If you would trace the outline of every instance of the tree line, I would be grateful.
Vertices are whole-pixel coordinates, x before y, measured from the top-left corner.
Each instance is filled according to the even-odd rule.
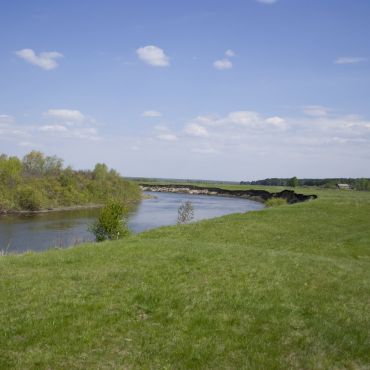
[[[65,167],[62,159],[55,156],[47,156],[39,151],[32,151],[21,158],[14,156],[0,155],[0,213],[22,210],[29,211],[37,211],[43,209],[55,208],[79,205],[98,204],[103,204],[109,199],[114,199],[120,203],[125,204],[139,200],[141,196],[141,191],[137,184],[126,180],[120,176],[120,174],[103,163],[96,164],[93,170],[73,170],[71,166]]]
[[[288,186],[292,187],[299,186],[316,186],[326,188],[335,188],[339,184],[348,184],[352,189],[370,191],[370,178],[337,178],[315,179],[299,179],[296,177],[292,178],[269,178],[261,180],[253,181],[241,181],[240,184],[243,185],[254,185],[277,186]]]

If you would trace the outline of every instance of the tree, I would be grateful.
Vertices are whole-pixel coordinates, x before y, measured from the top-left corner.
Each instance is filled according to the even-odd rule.
[[[95,180],[105,180],[108,174],[108,168],[106,164],[102,163],[97,163],[93,171],[93,176]]]
[[[293,178],[289,179],[288,184],[288,186],[293,187],[297,187],[299,185],[299,181],[297,177],[291,177]]]
[[[364,178],[359,178],[361,179],[357,179],[354,186],[356,190],[364,190],[362,191],[370,190],[370,181],[368,179]]]
[[[63,161],[62,159],[57,157],[58,156],[48,156],[45,158],[44,165],[44,171],[46,175],[49,175],[56,176],[60,174],[63,168]]]
[[[2,155],[0,158],[0,182],[4,185],[10,187],[15,186],[20,180],[21,175],[22,165],[20,161],[17,157],[9,157]]]
[[[124,219],[125,209],[121,204],[114,200],[110,200],[102,209],[100,213],[97,221],[92,225],[91,224],[90,230],[95,236],[96,241],[99,242],[106,240],[115,240],[120,239],[128,235],[129,231],[125,217]]]
[[[24,156],[22,161],[24,174],[27,176],[34,176],[32,177],[40,176],[44,173],[45,161],[45,157],[43,153],[39,151],[32,151]]]

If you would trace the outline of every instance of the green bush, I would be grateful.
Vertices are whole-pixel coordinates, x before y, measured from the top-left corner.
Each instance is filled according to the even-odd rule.
[[[30,211],[37,211],[43,208],[44,199],[43,194],[36,188],[26,186],[19,188],[19,189],[17,193],[17,203],[20,209]]]
[[[95,236],[96,241],[99,242],[106,240],[115,240],[120,239],[128,235],[129,231],[125,217],[125,209],[119,202],[115,201],[109,201],[102,209],[99,215],[98,219],[95,223],[91,225],[90,230]]]
[[[6,212],[10,209],[11,209],[13,205],[10,199],[5,195],[0,192],[0,214]]]
[[[287,200],[283,198],[269,198],[265,203],[266,206],[269,207],[274,207],[283,205],[287,204]]]

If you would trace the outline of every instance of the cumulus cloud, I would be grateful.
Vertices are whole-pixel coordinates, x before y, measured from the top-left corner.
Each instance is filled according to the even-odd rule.
[[[191,123],[187,125],[184,131],[189,135],[191,136],[200,137],[206,137],[209,135],[207,129],[204,127],[196,123]]]
[[[86,119],[85,115],[80,112],[79,110],[65,109],[49,109],[48,111],[44,112],[44,116],[46,117],[55,119],[60,121],[64,121],[80,123],[85,121]]]
[[[218,152],[213,148],[211,147],[206,147],[202,148],[202,147],[200,148],[193,148],[191,151],[195,153],[206,154],[210,154]]]
[[[83,128],[79,128],[71,130],[71,134],[72,136],[77,138],[91,140],[96,141],[101,140],[101,138],[98,134],[98,132],[96,128],[92,127],[81,127]]]
[[[158,67],[164,67],[169,66],[170,62],[169,61],[169,57],[165,54],[164,50],[159,47],[153,45],[149,45],[147,46],[141,47],[136,50],[136,52],[139,58],[140,59],[144,62],[150,65]]]
[[[306,115],[316,117],[325,116],[329,114],[330,110],[329,108],[323,106],[315,105],[311,105],[309,106],[305,106],[303,110]]]
[[[339,57],[333,62],[336,64],[355,64],[366,61],[367,59],[363,57]]]
[[[39,131],[44,133],[44,135],[51,135],[55,138],[72,139],[81,139],[92,140],[96,141],[101,139],[96,128],[90,127],[69,127],[57,124],[51,125],[44,125],[38,128]]]
[[[154,126],[154,129],[158,131],[167,131],[167,126],[163,124],[158,125]]]
[[[56,125],[45,125],[40,127],[39,129],[40,131],[49,132],[67,132],[68,130],[65,126],[61,125],[54,124]]]
[[[286,123],[285,119],[282,118],[278,116],[272,116],[274,117],[270,117],[265,120],[266,122],[267,123],[277,128],[284,128],[286,127]]]
[[[227,117],[226,117],[222,120],[226,123],[230,123],[235,124],[246,126],[254,126],[258,125],[261,121],[260,116],[257,112],[251,111],[233,111],[235,112],[230,112]]]
[[[8,125],[14,123],[14,118],[12,116],[4,114],[0,114],[0,126],[3,125]]]
[[[218,127],[227,126],[240,126],[247,127],[251,128],[260,126],[264,124],[264,120],[258,112],[245,110],[239,111],[233,111],[222,117],[215,115],[211,115],[199,116],[192,120],[190,124],[194,124],[200,126]],[[188,123],[187,127],[189,127]]]
[[[232,147],[235,152],[242,151],[266,151],[270,152],[272,147],[281,148],[277,150],[285,150],[283,145],[290,144],[295,145],[296,150],[313,147],[319,147],[325,145],[337,146],[350,145],[370,145],[370,121],[356,115],[322,115],[323,112],[309,111],[315,115],[307,115],[295,117],[267,116],[254,111],[242,110],[229,112],[226,116],[198,116],[184,126],[184,132],[191,136],[198,136],[197,145],[190,149],[196,153],[200,149],[211,148],[221,152],[228,152]],[[194,145],[195,141],[188,141],[190,145]],[[182,141],[190,140],[183,136]],[[325,113],[330,108],[326,108]],[[200,142],[204,146],[199,146]],[[204,133],[201,128],[205,129]]]
[[[154,110],[147,110],[149,111],[144,111],[142,114],[143,117],[152,117],[150,118],[157,117],[161,117],[162,115],[162,113],[158,111]]]
[[[58,65],[57,59],[64,56],[60,53],[55,51],[47,52],[42,52],[37,54],[31,49],[21,49],[23,50],[16,51],[15,54],[29,63],[37,66],[45,70],[51,70],[57,68],[59,64]]]
[[[166,141],[177,141],[178,139],[176,135],[172,134],[161,134],[157,136],[158,139]]]
[[[224,116],[199,116],[194,119],[185,125],[184,132],[191,136],[197,136],[201,138],[213,138],[218,135],[220,138],[224,138],[234,136],[239,137],[245,133],[248,134],[258,134],[271,132],[275,135],[277,130],[280,131],[285,131],[289,126],[288,120],[282,117],[278,116],[265,117],[258,112],[245,110],[241,110],[239,111],[233,111]]]
[[[19,142],[18,145],[22,147],[26,147],[33,148],[39,147],[39,145],[35,143],[27,141],[21,141],[23,142]]]
[[[226,49],[225,55],[228,57],[234,57],[236,54],[233,50],[229,49],[227,51]]]
[[[225,58],[218,60],[216,60],[213,64],[214,68],[218,69],[219,70],[223,70],[232,69],[233,65],[231,61],[229,59]]]
[[[291,144],[299,152],[305,151],[315,147],[323,151],[325,146],[330,146],[338,148],[347,145],[347,151],[350,145],[370,145],[370,122],[356,115],[336,115],[318,116],[284,117],[274,116],[265,118],[260,114],[252,119],[248,125],[234,125],[234,130],[227,130],[225,126],[216,127],[219,133],[213,133],[212,137],[218,136],[224,143],[229,144],[241,150],[246,150],[253,145],[262,146],[267,145],[270,152],[272,147],[281,148],[277,150],[286,151],[285,144]],[[234,115],[231,113],[223,119],[226,123],[228,121],[227,117]],[[233,119],[232,122],[238,122]]]

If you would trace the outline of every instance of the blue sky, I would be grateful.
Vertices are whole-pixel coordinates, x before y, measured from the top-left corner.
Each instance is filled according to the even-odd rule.
[[[370,2],[366,0],[283,0],[93,1],[34,1],[1,2],[0,8],[0,152],[20,156],[34,149],[59,156],[76,168],[91,168],[95,162],[104,162],[128,176],[195,178],[241,180],[271,177],[361,177],[370,175]]]

